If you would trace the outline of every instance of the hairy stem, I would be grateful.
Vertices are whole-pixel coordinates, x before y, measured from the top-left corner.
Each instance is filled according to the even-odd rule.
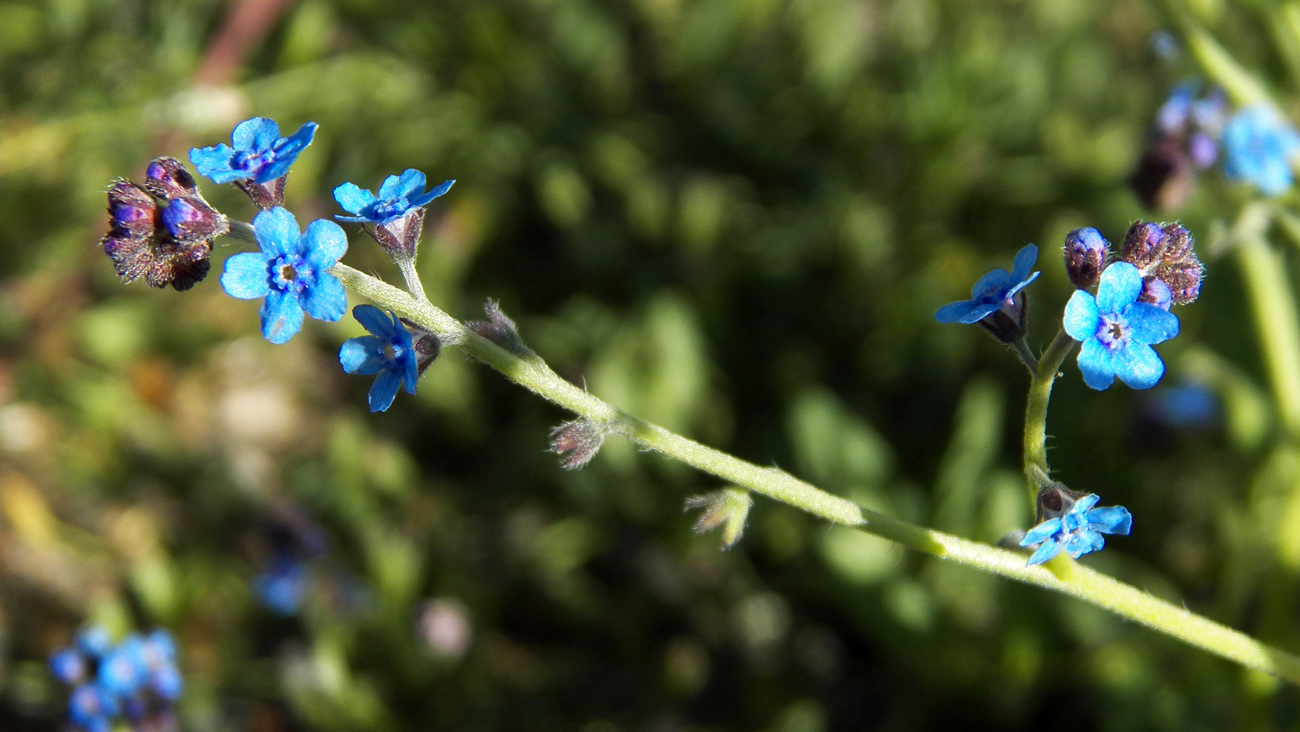
[[[1068,594],[1225,658],[1300,685],[1300,658],[1262,643],[1246,635],[1064,558],[1042,566],[1027,566],[1026,555],[958,538],[864,509],[779,470],[749,463],[628,415],[561,378],[534,354],[516,354],[479,335],[439,308],[341,263],[330,270],[355,292],[437,333],[445,342],[459,344],[471,356],[546,399],[623,434],[638,445],[832,521],[852,526],[926,553],[998,575]],[[1046,403],[1055,373],[1075,343],[1061,332],[1040,359],[1030,400],[1038,436],[1034,465],[1046,474],[1044,443]],[[1031,464],[1027,427],[1026,472]]]
[[[1035,505],[1040,489],[1050,483],[1050,471],[1047,460],[1046,433],[1047,412],[1054,381],[1063,362],[1077,344],[1062,327],[1039,359],[1031,380],[1026,407],[1023,452],[1024,469],[1031,505]]]

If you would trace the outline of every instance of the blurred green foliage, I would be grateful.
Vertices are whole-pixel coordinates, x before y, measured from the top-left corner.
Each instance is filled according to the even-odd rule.
[[[1189,18],[1206,25],[1278,90],[1298,79],[1294,40],[1271,2],[1157,4],[1135,0],[446,0],[305,0],[236,4],[208,0],[10,0],[0,3],[0,728],[58,729],[64,694],[41,666],[81,621],[174,629],[183,650],[183,730],[730,730],[935,729],[974,724],[1007,729],[1266,729],[1300,724],[1297,692],[1076,602],[949,565],[758,499],[741,543],[723,554],[715,536],[695,537],[682,501],[722,487],[707,477],[612,440],[585,470],[563,473],[545,449],[548,429],[568,417],[449,350],[387,414],[365,413],[367,381],[342,375],[334,354],[360,326],[313,324],[285,347],[258,338],[255,304],[225,297],[213,277],[187,294],[121,285],[98,248],[107,182],[142,175],[148,158],[226,141],[233,124],[253,115],[322,126],[290,177],[288,206],[304,221],[337,213],[329,191],[344,180],[369,188],[408,167],[460,182],[432,211],[419,266],[433,302],[466,319],[496,297],[532,346],[568,378],[629,411],[759,463],[779,465],[870,507],[988,543],[1032,520],[1018,472],[1023,370],[978,329],[936,325],[931,314],[1029,241],[1040,244],[1043,275],[1031,290],[1034,341],[1047,340],[1071,287],[1054,253],[1067,230],[1091,224],[1115,241],[1142,211],[1124,184],[1166,89],[1195,72],[1188,57],[1162,62],[1149,50],[1151,32]],[[1170,383],[1196,378],[1223,399],[1222,428],[1172,430],[1150,420],[1151,394],[1086,390],[1070,363],[1051,407],[1052,462],[1061,480],[1133,510],[1136,530],[1089,563],[1290,650],[1299,649],[1300,453],[1278,435],[1236,271],[1214,246],[1241,196],[1207,178],[1183,214],[1211,270],[1201,301],[1182,310],[1183,335],[1163,348]],[[258,605],[250,584],[270,559],[268,527],[318,525],[328,539],[300,613],[285,619]],[[358,232],[345,262],[396,281],[396,269]],[[253,214],[237,191],[207,185],[208,199],[233,217]],[[218,246],[213,270],[235,247]]]

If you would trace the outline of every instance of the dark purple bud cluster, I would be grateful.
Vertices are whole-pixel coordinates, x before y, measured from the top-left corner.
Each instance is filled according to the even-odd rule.
[[[1177,223],[1159,223],[1136,221],[1131,225],[1121,248],[1120,260],[1128,262],[1138,268],[1143,277],[1143,291],[1139,300],[1158,306],[1167,311],[1172,304],[1183,305],[1194,301],[1198,298],[1204,267],[1194,252],[1194,239],[1189,231]]]
[[[1226,100],[1222,92],[1216,89],[1197,100],[1190,85],[1183,85],[1177,89],[1159,110],[1149,142],[1136,168],[1129,178],[1129,184],[1144,205],[1155,211],[1167,211],[1183,206],[1193,191],[1196,171],[1212,167],[1218,156],[1218,143],[1227,113]]]
[[[179,291],[187,290],[205,277],[209,270],[212,240],[230,229],[227,220],[202,198],[194,179],[178,160],[163,156],[151,162],[147,169],[145,185],[141,186],[127,180],[117,180],[108,191],[109,232],[100,240],[104,250],[113,261],[117,272],[127,283],[143,276],[149,286],[160,288],[169,285]]]
[[[607,432],[606,427],[589,419],[580,419],[561,424],[552,430],[549,451],[564,456],[561,461],[561,466],[565,469],[574,470],[585,466],[597,453],[602,445]]]

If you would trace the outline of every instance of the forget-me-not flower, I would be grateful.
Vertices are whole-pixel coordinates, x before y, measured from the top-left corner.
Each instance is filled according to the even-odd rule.
[[[346,373],[364,375],[378,375],[367,395],[370,412],[385,411],[391,404],[403,383],[408,394],[415,395],[419,371],[419,356],[411,334],[395,315],[387,314],[372,305],[361,305],[353,308],[353,315],[372,335],[349,339],[341,346],[339,360]]]
[[[176,664],[176,645],[169,632],[159,629],[147,636],[131,633],[115,646],[103,628],[96,626],[79,633],[75,646],[58,650],[51,656],[50,665],[57,678],[73,688],[68,701],[68,719],[76,727],[89,732],[108,732],[119,717],[125,719],[133,729],[173,729],[172,706],[183,691],[183,680]]]
[[[1132,518],[1128,510],[1119,506],[1094,508],[1101,498],[1095,494],[1089,494],[1080,498],[1061,516],[1051,518],[1030,529],[1019,544],[1024,547],[1039,545],[1028,561],[1029,565],[1041,564],[1055,557],[1063,550],[1076,559],[1081,555],[1102,549],[1105,542],[1102,534],[1127,535],[1131,532]]]
[[[1031,244],[1024,247],[1016,254],[1012,272],[999,268],[995,269],[982,276],[973,286],[971,299],[947,304],[935,312],[935,319],[942,323],[958,322],[965,324],[977,323],[1009,303],[1017,293],[1037,278],[1040,272],[1029,272],[1036,261],[1037,247]]]
[[[1292,160],[1300,150],[1300,133],[1272,107],[1266,104],[1256,104],[1241,110],[1229,120],[1223,128],[1222,141],[1226,153],[1224,171],[1229,178],[1243,179],[1252,183],[1268,196],[1278,196],[1290,189],[1294,179]]]
[[[327,272],[347,250],[346,235],[337,224],[323,219],[312,222],[304,232],[300,232],[296,219],[289,211],[278,207],[260,212],[253,223],[260,252],[244,252],[229,257],[221,278],[222,287],[231,296],[242,299],[266,298],[260,311],[263,336],[277,345],[288,341],[301,329],[304,313],[322,321],[338,321],[346,311],[346,290],[338,279]]]
[[[284,176],[302,151],[311,143],[318,126],[315,122],[304,123],[291,137],[282,138],[277,124],[271,119],[256,117],[237,124],[232,133],[233,147],[223,144],[190,150],[190,159],[201,174],[220,184],[249,179],[258,184],[264,184]]]
[[[1077,361],[1086,384],[1093,389],[1104,390],[1112,384],[1116,376],[1131,388],[1144,389],[1154,386],[1164,374],[1164,364],[1151,346],[1177,336],[1179,329],[1178,317],[1154,305],[1139,301],[1143,287],[1143,277],[1135,265],[1122,261],[1113,263],[1102,272],[1096,297],[1083,290],[1076,290],[1067,304],[1062,325],[1070,337],[1083,343]]]
[[[408,169],[399,176],[389,175],[382,183],[377,194],[348,182],[335,188],[334,196],[338,204],[354,216],[335,216],[339,221],[354,222],[367,222],[381,225],[390,223],[413,210],[424,206],[451,189],[456,180],[448,180],[428,191],[424,191],[426,177],[420,170]]]

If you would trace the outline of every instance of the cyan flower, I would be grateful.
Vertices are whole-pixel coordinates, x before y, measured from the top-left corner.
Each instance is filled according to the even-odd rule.
[[[408,394],[415,395],[419,370],[419,358],[411,334],[395,315],[387,315],[378,308],[370,305],[361,305],[353,308],[353,315],[372,335],[349,339],[341,346],[339,360],[346,373],[364,375],[378,374],[368,394],[368,403],[371,412],[385,411],[392,403],[399,388],[404,384]]]
[[[1293,183],[1292,159],[1300,150],[1300,135],[1271,105],[1257,104],[1241,110],[1228,121],[1223,130],[1222,141],[1226,152],[1224,171],[1229,178],[1248,180],[1267,196],[1278,196],[1290,189]]]
[[[346,235],[337,224],[326,220],[313,221],[304,232],[300,232],[296,219],[289,211],[278,207],[260,212],[253,221],[257,242],[263,251],[238,253],[227,260],[221,279],[222,288],[231,296],[242,299],[266,298],[260,311],[263,336],[277,345],[288,341],[301,329],[304,312],[316,319],[333,322],[340,319],[346,310],[346,290],[338,279],[327,272],[347,250]]]
[[[264,184],[284,176],[298,156],[312,141],[318,125],[313,122],[304,123],[291,137],[281,138],[278,125],[271,119],[256,117],[237,124],[232,134],[233,148],[224,144],[190,150],[190,159],[201,174],[220,184],[250,179],[259,184]]]
[[[1116,376],[1135,390],[1153,387],[1163,375],[1164,365],[1151,346],[1177,336],[1179,328],[1178,317],[1154,305],[1138,301],[1143,289],[1143,279],[1137,267],[1122,261],[1111,264],[1102,273],[1096,297],[1083,290],[1076,290],[1067,304],[1062,324],[1069,336],[1083,343],[1077,361],[1086,384],[1096,390],[1108,389]]]
[[[109,732],[114,718],[119,714],[120,706],[116,698],[96,683],[86,683],[73,690],[69,698],[68,707],[68,718],[72,724],[87,732]]]
[[[427,205],[434,199],[446,193],[456,181],[448,180],[429,191],[423,192],[426,180],[425,175],[417,169],[408,169],[399,176],[389,176],[382,182],[377,195],[350,182],[338,186],[334,191],[334,196],[338,204],[354,216],[334,216],[341,221],[384,225],[404,216],[411,211]]]
[[[261,603],[281,616],[290,616],[297,612],[300,606],[307,587],[308,571],[307,565],[288,552],[278,552],[272,559],[270,566],[254,579],[254,590]]]
[[[936,320],[942,323],[959,322],[965,324],[977,323],[1009,303],[1017,293],[1038,277],[1039,271],[1029,272],[1036,260],[1037,246],[1030,244],[1020,249],[1015,258],[1012,273],[998,267],[981,277],[972,288],[972,299],[951,303],[940,308],[935,314]]]
[[[1131,532],[1132,517],[1128,510],[1118,506],[1095,508],[1100,499],[1097,494],[1089,494],[1079,499],[1061,516],[1048,519],[1029,530],[1019,544],[1023,547],[1040,545],[1028,561],[1029,565],[1041,564],[1051,559],[1064,550],[1076,559],[1081,555],[1102,549],[1105,542],[1102,534],[1127,535]]]

